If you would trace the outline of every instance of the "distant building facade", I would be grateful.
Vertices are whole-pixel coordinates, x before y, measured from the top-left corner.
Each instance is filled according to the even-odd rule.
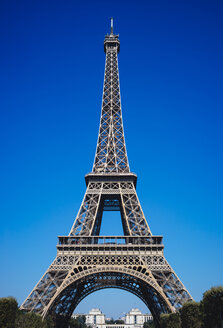
[[[96,308],[94,309],[92,309],[86,316],[86,325],[93,327],[103,327],[101,326],[105,325],[106,319],[104,314],[102,314],[101,310]]]
[[[86,318],[86,324],[87,326],[91,326],[93,328],[143,328],[144,321],[145,322],[152,322],[153,318],[151,314],[143,314],[139,309],[135,308],[132,309],[122,317],[118,320],[121,320],[125,323],[119,324],[115,324],[109,323],[109,319],[104,315],[100,309],[96,308],[94,308],[88,313],[90,314],[73,314],[72,317],[75,318],[79,317],[84,315]]]
[[[139,309],[135,308],[135,309],[133,308],[120,319],[126,323],[124,324],[130,325],[136,327],[143,327],[144,322],[149,322],[153,321],[153,318],[151,314],[142,314],[142,313]]]

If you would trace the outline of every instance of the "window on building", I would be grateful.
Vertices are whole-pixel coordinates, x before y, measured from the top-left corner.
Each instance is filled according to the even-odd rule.
[[[94,315],[94,324],[96,324],[96,315]]]
[[[137,322],[137,317],[138,316],[134,315],[134,324],[138,323]]]

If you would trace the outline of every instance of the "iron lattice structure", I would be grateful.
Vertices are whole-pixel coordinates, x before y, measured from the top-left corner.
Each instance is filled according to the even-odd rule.
[[[111,26],[111,33],[105,37],[104,44],[106,59],[101,117],[95,160],[92,172],[85,176],[87,189],[79,211],[68,236],[59,237],[56,258],[21,306],[22,309],[39,313],[44,317],[50,315],[54,318],[56,327],[67,327],[69,318],[80,301],[89,294],[99,289],[116,287],[126,290],[138,296],[149,307],[158,328],[160,314],[174,312],[186,302],[193,299],[164,257],[162,240],[162,236],[153,236],[143,213],[136,191],[137,176],[130,172],[124,137],[121,106],[119,81],[118,62],[117,58],[120,47],[118,36],[113,34],[113,26]],[[124,236],[99,236],[103,212],[103,211],[120,210]]]

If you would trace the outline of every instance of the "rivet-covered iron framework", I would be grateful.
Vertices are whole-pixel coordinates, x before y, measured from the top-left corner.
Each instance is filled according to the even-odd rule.
[[[49,315],[53,317],[56,327],[67,327],[70,316],[81,300],[94,291],[105,288],[120,288],[128,291],[138,296],[150,309],[157,327],[159,327],[159,317],[161,313],[175,312],[184,303],[193,299],[192,298],[163,255],[162,236],[153,236],[143,213],[136,191],[137,176],[130,172],[125,143],[123,128],[119,82],[118,61],[117,57],[120,47],[118,36],[113,34],[113,20],[111,20],[111,33],[105,37],[104,46],[106,58],[101,118],[96,153],[92,172],[85,176],[87,189],[79,211],[68,236],[59,237],[56,258],[21,306],[22,309],[39,313],[44,318]],[[124,236],[99,236],[103,211],[115,211],[120,211]]]

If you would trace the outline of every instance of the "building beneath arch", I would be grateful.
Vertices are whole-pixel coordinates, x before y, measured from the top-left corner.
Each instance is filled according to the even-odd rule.
[[[144,322],[152,322],[153,320],[153,318],[151,314],[143,314],[140,310],[136,308],[132,308],[129,312],[125,314],[125,316],[120,319],[124,321],[126,325],[131,325],[131,327],[139,327],[139,328],[143,327]]]
[[[120,322],[122,321],[123,323],[110,323],[112,319],[108,318],[107,318],[105,314],[103,314],[101,310],[97,308],[92,308],[94,309],[90,310],[88,314],[73,314],[72,316],[73,318],[77,318],[80,316],[85,316],[86,318],[86,325],[91,327],[94,328],[143,328],[144,323],[147,322],[152,322],[153,318],[151,314],[143,314],[139,309],[135,308],[133,308],[127,313],[119,319]]]

